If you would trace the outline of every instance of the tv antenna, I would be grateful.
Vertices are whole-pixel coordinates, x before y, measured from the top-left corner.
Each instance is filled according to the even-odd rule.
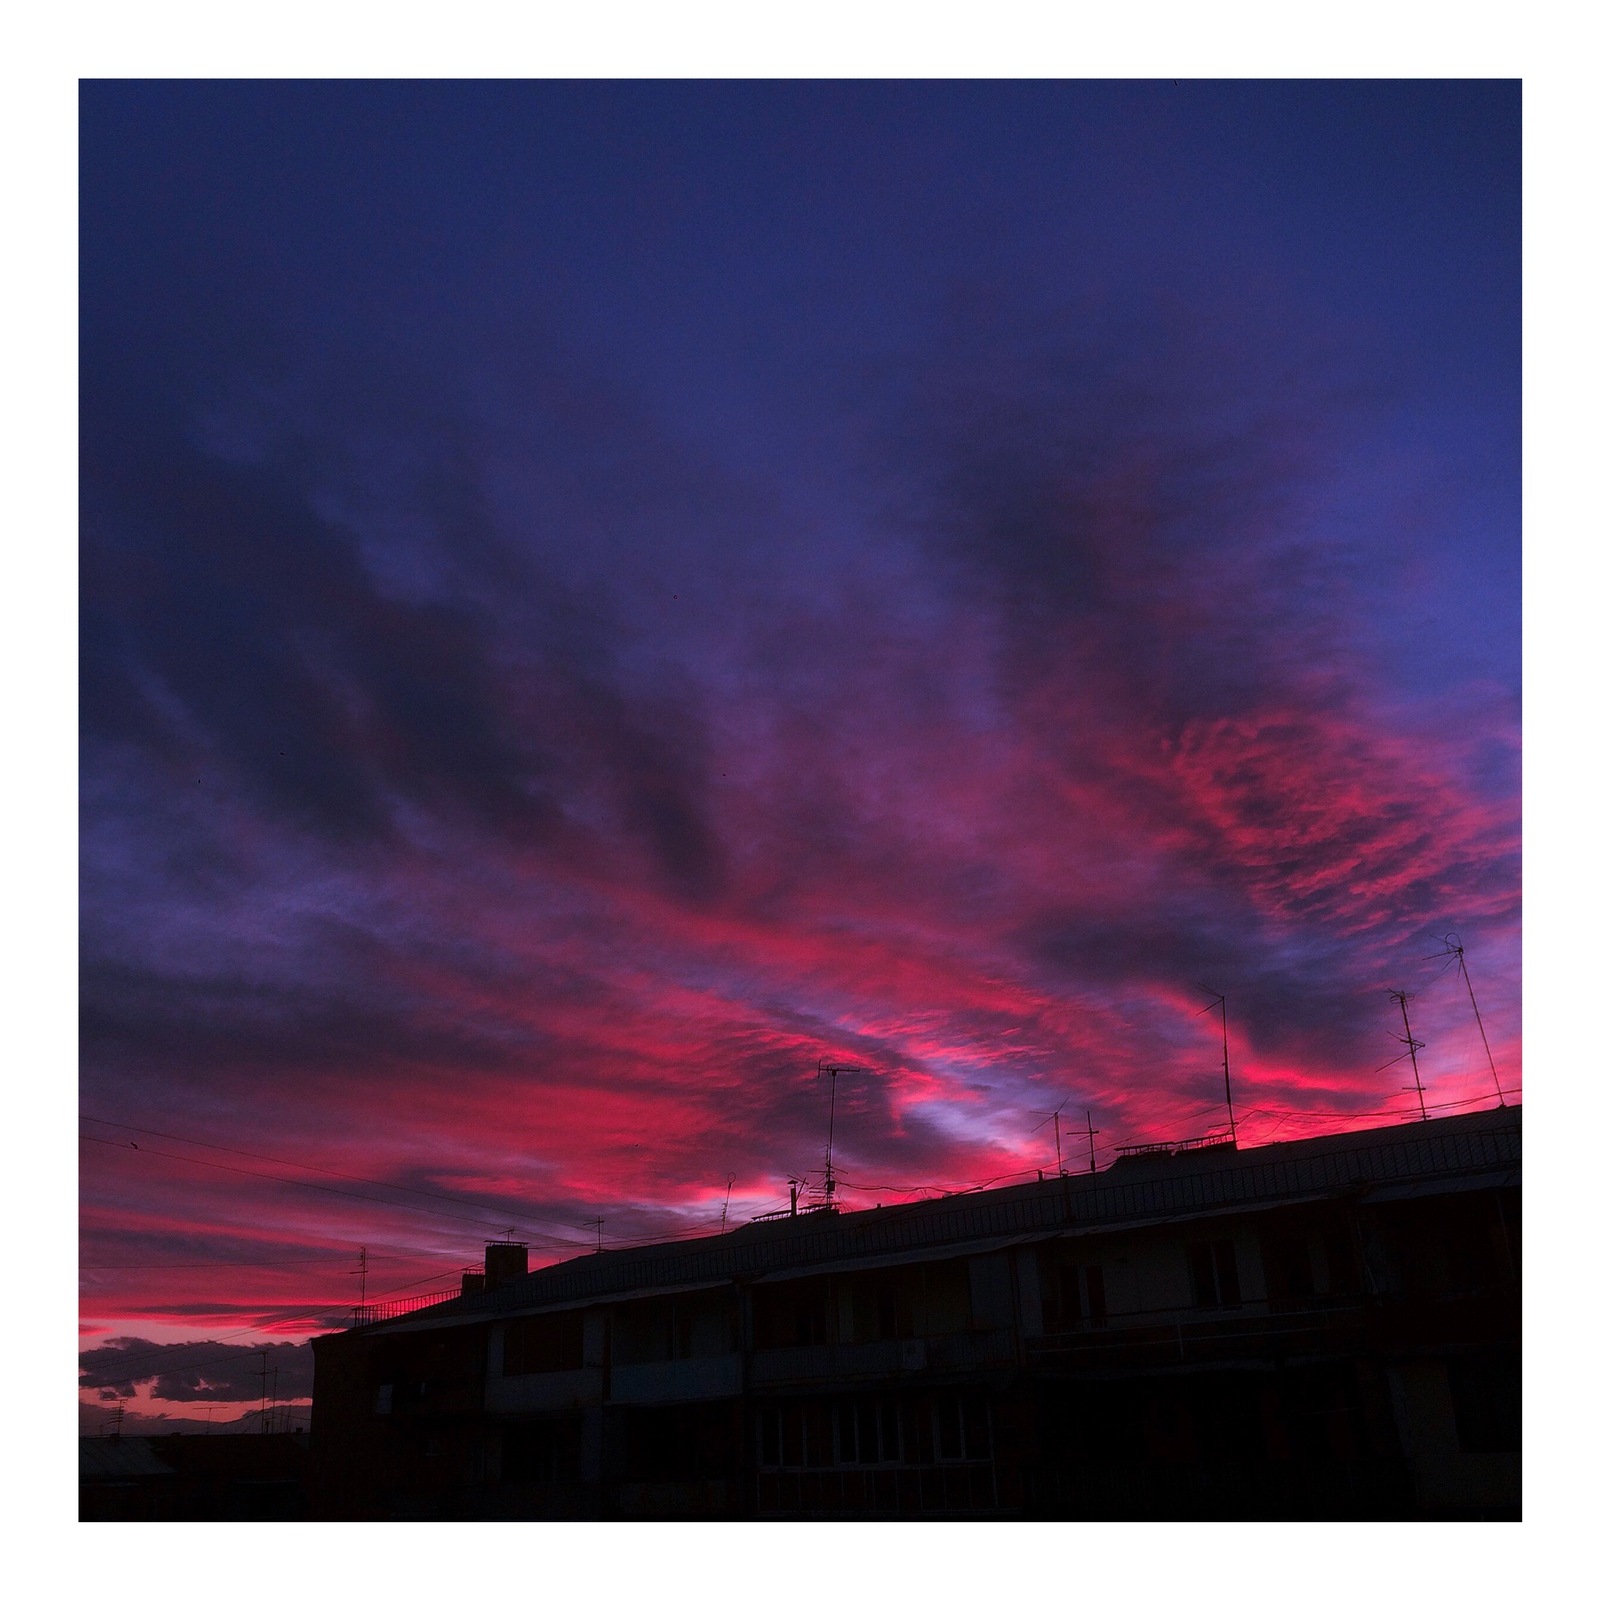
[[[832,1159],[837,1087],[837,1077],[842,1073],[860,1073],[864,1068],[830,1064],[819,1060],[817,1071],[817,1077],[826,1072],[830,1078],[830,1116],[824,1170],[824,1208],[832,1208],[836,1184]]]
[[[360,1305],[364,1307],[366,1302],[366,1290],[368,1270],[368,1248],[364,1245],[358,1249],[358,1266],[347,1275],[358,1276],[360,1281]]]
[[[1064,1170],[1062,1157],[1060,1127],[1060,1114],[1068,1102],[1064,1101],[1053,1112],[1047,1113],[1041,1121],[1034,1125],[1034,1131],[1048,1123],[1053,1122],[1058,1176],[1062,1174]]]
[[[1058,1175],[1066,1175],[1066,1170],[1061,1144],[1060,1118],[1070,1101],[1063,1101],[1059,1107],[1044,1116],[1034,1127],[1033,1132],[1049,1123],[1054,1125]],[[1097,1169],[1094,1141],[1097,1133],[1101,1131],[1094,1128],[1092,1120],[1092,1110],[1086,1108],[1086,1130],[1068,1130],[1068,1138],[1087,1137],[1089,1141],[1089,1173],[1095,1176]]]
[[[724,1201],[722,1205],[719,1233],[725,1232],[729,1202],[731,1198],[731,1190],[736,1174],[728,1174]]]
[[[1237,1131],[1231,1092],[1231,1081],[1225,996],[1202,984],[1197,986],[1204,992],[1213,996],[1213,1003],[1196,1015],[1205,1015],[1220,1008],[1223,1051],[1223,1063],[1225,1095],[1228,1114],[1230,1139],[1237,1144]]]
[[[1466,983],[1475,1018],[1479,1028],[1495,1087],[1499,1105],[1503,1108],[1506,1103],[1485,1030],[1465,962],[1464,948],[1459,939],[1453,936],[1445,936],[1441,941],[1446,948],[1426,959],[1452,959],[1458,967]]]
[[[1399,1004],[1405,1031],[1403,1035],[1391,1035],[1407,1046],[1407,1050],[1384,1065],[1380,1071],[1400,1060],[1408,1053],[1413,1067],[1414,1080],[1422,1121],[1430,1119],[1426,1107],[1417,1062],[1417,1051],[1425,1046],[1424,1042],[1416,1040],[1411,1035],[1406,1001],[1410,998],[1404,990],[1390,990],[1389,995],[1391,1000]]]

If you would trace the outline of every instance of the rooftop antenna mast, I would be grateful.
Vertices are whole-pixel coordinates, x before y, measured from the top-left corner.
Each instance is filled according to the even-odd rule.
[[[1225,1096],[1228,1114],[1230,1139],[1237,1144],[1237,1131],[1231,1092],[1231,1081],[1225,996],[1204,985],[1197,985],[1203,992],[1213,996],[1213,1003],[1196,1015],[1204,1015],[1220,1008],[1223,1050],[1223,1061]]]
[[[1096,1131],[1093,1126],[1092,1119],[1092,1108],[1086,1108],[1086,1118],[1089,1143],[1090,1175],[1095,1175],[1097,1171],[1095,1155],[1094,1142]]]
[[[1442,940],[1446,948],[1428,959],[1451,958],[1457,965],[1465,981],[1490,1068],[1496,1091],[1499,1105],[1503,1108],[1506,1103],[1485,1030],[1465,962],[1464,947],[1457,937],[1449,936]]]
[[[1054,1126],[1054,1133],[1058,1176],[1062,1175],[1064,1168],[1061,1147],[1060,1122],[1060,1114],[1068,1102],[1064,1101],[1051,1113],[1047,1114],[1039,1123],[1034,1125],[1036,1130],[1041,1127],[1047,1122],[1052,1122]]]
[[[863,1068],[829,1064],[819,1060],[817,1073],[827,1072],[830,1078],[830,1117],[824,1169],[824,1206],[832,1210],[836,1185],[832,1161],[837,1087],[837,1077],[842,1073],[859,1073]]]
[[[722,1205],[719,1232],[725,1232],[729,1202],[731,1198],[731,1187],[737,1174],[728,1174],[724,1201]]]
[[[1391,990],[1390,999],[1400,1005],[1405,1033],[1393,1036],[1407,1046],[1413,1068],[1414,1080],[1422,1121],[1430,1118],[1426,1108],[1417,1062],[1417,1051],[1425,1046],[1424,1042],[1415,1040],[1411,1034],[1406,1003],[1409,997],[1404,990]]]

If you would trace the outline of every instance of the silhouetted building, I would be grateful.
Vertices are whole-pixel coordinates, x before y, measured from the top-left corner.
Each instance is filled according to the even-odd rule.
[[[308,1516],[306,1485],[309,1439],[302,1432],[255,1434],[174,1434],[80,1439],[80,1520],[298,1520]]]
[[[341,1518],[964,1516],[1311,1518],[1520,1515],[1520,1107],[1240,1150],[1227,1143],[1128,1152],[1103,1172],[862,1212],[806,1212],[691,1241],[591,1254],[534,1272],[499,1244],[458,1296],[416,1309],[368,1307],[352,1329],[315,1339],[312,1514]]]
[[[80,1479],[80,1520],[146,1521],[170,1519],[176,1505],[176,1473],[154,1453],[149,1438],[116,1434],[104,1437],[81,1437],[79,1441]]]

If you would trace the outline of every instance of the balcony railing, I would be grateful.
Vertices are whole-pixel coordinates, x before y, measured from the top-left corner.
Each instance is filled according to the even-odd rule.
[[[1267,1299],[1231,1307],[1121,1313],[1084,1323],[1076,1328],[1026,1340],[1027,1359],[1037,1366],[1159,1365],[1327,1354],[1368,1345],[1391,1350],[1461,1342],[1478,1343],[1515,1339],[1520,1331],[1520,1302],[1514,1291],[1499,1289],[1431,1296],[1357,1296],[1291,1304]]]
[[[794,1383],[875,1378],[904,1373],[963,1371],[1009,1364],[1014,1360],[1013,1338],[1009,1329],[939,1335],[917,1339],[811,1346],[761,1351],[752,1355],[750,1373],[753,1383]]]

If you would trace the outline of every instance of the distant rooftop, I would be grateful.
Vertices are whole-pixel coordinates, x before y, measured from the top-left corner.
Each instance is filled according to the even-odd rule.
[[[106,1437],[80,1437],[80,1480],[111,1480],[138,1477],[173,1476],[174,1469],[157,1458],[149,1438],[124,1435]]]

